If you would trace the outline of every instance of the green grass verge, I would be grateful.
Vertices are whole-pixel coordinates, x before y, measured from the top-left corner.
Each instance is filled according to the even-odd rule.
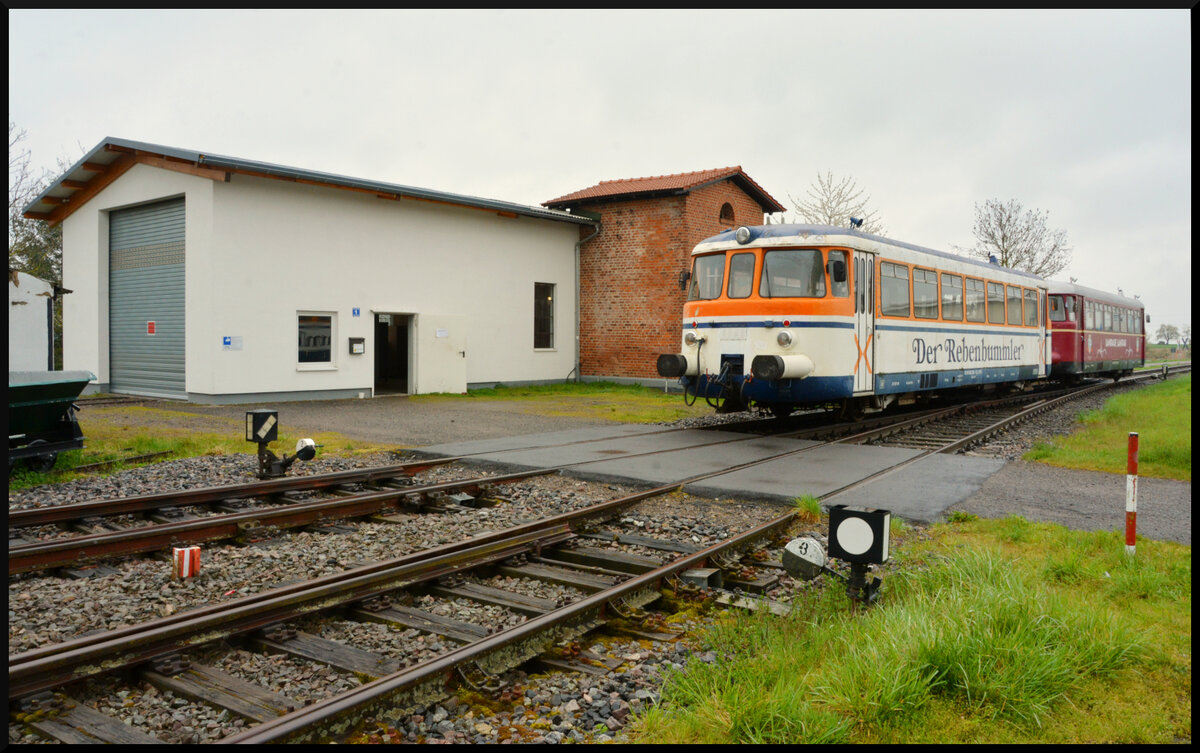
[[[932,529],[932,535],[897,552],[897,572],[885,577],[881,600],[864,612],[854,612],[838,583],[808,592],[790,617],[730,615],[704,635],[704,648],[718,653],[714,664],[695,663],[669,676],[660,704],[640,719],[632,732],[638,743],[1058,743],[1177,742],[1190,739],[1191,547],[1161,542],[1139,541],[1136,559],[1125,558],[1122,538],[1115,532],[1087,533],[1016,519],[993,521],[966,518]]]
[[[680,393],[669,393],[659,388],[599,381],[590,382],[524,386],[511,386],[499,385],[493,388],[475,389],[466,394],[435,394],[410,396],[412,401],[481,401],[492,400],[524,404],[527,411],[542,414],[627,423],[665,423],[692,416],[710,415],[714,410],[702,400],[688,407]]]
[[[76,472],[75,467],[163,451],[170,454],[149,462],[159,462],[181,458],[245,453],[257,454],[257,444],[245,441],[245,425],[239,418],[201,417],[188,413],[144,406],[90,407],[85,404],[79,419],[85,434],[85,449],[61,452],[53,469],[44,473],[29,469],[19,462],[9,475],[9,488],[13,491],[49,483],[60,483],[92,474]],[[302,435],[311,438],[320,446],[319,454],[349,455],[379,452],[395,448],[389,446],[355,441],[333,432],[302,434],[298,431],[285,431],[269,447],[276,455],[291,454]],[[107,475],[146,463],[120,463],[98,474]],[[246,466],[249,473],[257,469],[255,464]]]
[[[1081,428],[1071,434],[1046,443],[1039,443],[1024,455],[1024,459],[1063,467],[1125,474],[1129,432],[1139,433],[1139,476],[1191,481],[1191,378],[1188,374],[1113,397],[1100,410],[1086,412],[1081,417]]]

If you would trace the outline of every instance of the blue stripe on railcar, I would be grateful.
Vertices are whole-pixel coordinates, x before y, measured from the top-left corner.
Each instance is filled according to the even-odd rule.
[[[985,368],[962,370],[952,370],[881,374],[875,375],[875,394],[887,394],[939,389],[945,389],[996,383],[1020,381],[1040,378],[1039,371],[1040,366],[1034,365]]]

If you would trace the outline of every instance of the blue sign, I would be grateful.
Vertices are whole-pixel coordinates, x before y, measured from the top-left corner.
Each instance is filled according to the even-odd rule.
[[[230,346],[232,343],[232,338],[229,336],[224,336],[223,339],[223,346]]]
[[[355,317],[359,317],[360,315],[360,308],[355,307],[357,308],[352,308],[352,316]]]

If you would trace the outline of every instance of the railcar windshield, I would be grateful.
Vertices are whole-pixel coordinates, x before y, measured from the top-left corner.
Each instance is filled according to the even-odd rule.
[[[1059,322],[1066,321],[1066,313],[1063,296],[1051,295],[1049,298],[1049,317],[1051,321]]]
[[[711,300],[720,297],[722,292],[725,262],[725,253],[720,253],[697,257],[694,261],[691,283],[687,300]]]
[[[765,255],[759,293],[763,297],[824,297],[826,292],[824,267],[822,253],[817,249],[785,249],[768,251]]]

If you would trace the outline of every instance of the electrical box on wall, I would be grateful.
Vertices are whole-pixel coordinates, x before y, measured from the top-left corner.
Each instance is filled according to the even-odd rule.
[[[353,355],[360,355],[365,353],[365,338],[349,338],[349,352]]]

